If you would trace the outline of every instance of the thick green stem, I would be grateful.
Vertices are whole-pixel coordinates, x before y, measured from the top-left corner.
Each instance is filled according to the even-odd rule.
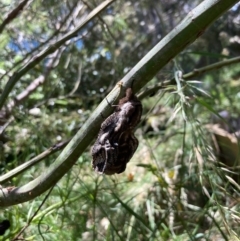
[[[184,20],[177,26],[150,51],[121,81],[124,87],[131,86],[132,81],[134,80],[134,89],[138,90],[143,86],[164,66],[187,46],[200,36],[209,25],[233,5],[239,1],[237,0],[205,0],[188,14]],[[21,187],[10,190],[3,188],[0,194],[0,206],[4,207],[28,201],[40,195],[47,190],[53,185],[71,168],[78,158],[85,150],[95,137],[102,121],[102,115],[106,116],[111,112],[111,108],[108,102],[112,103],[117,97],[121,97],[123,93],[119,93],[120,85],[117,85],[107,97],[108,101],[104,100],[92,114],[88,120],[76,134],[52,165],[42,174],[34,180]]]

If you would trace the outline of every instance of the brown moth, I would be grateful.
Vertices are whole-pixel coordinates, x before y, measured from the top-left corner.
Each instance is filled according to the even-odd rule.
[[[126,89],[126,94],[124,98],[120,99],[116,109],[114,113],[109,116],[102,124],[99,132],[98,137],[92,149],[92,166],[95,171],[101,174],[105,174],[110,175],[117,173],[121,173],[125,171],[127,164],[132,157],[136,150],[138,146],[138,141],[134,135],[134,129],[140,121],[141,116],[142,112],[142,104],[133,93],[131,88]]]

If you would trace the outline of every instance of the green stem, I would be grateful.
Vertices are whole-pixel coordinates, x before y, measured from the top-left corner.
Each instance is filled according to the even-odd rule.
[[[205,0],[188,14],[184,20],[177,26],[164,38],[138,63],[132,69],[121,81],[121,86],[131,86],[134,79],[135,90],[138,90],[142,87],[156,75],[158,71],[187,46],[200,36],[209,25],[235,4],[239,0]],[[90,117],[76,134],[67,146],[53,163],[41,175],[32,181],[20,187],[12,189],[3,188],[0,193],[0,207],[5,207],[17,204],[31,200],[40,195],[57,183],[59,179],[63,177],[66,172],[70,170],[81,154],[85,151],[87,147],[94,139],[99,129],[102,119],[102,115],[106,116],[111,113],[111,108],[109,102],[111,103],[116,99],[123,96],[123,92],[119,94],[120,85],[118,84],[110,93],[107,97],[107,101],[104,99]],[[2,99],[1,106],[3,103],[3,96]],[[113,1],[108,1],[109,4]]]
[[[77,36],[78,32],[82,29],[91,21],[110,5],[110,4],[114,2],[116,0],[106,0],[97,7],[92,11],[89,14],[84,21],[79,24],[79,25],[67,34],[65,35],[59,40],[54,43],[49,45],[48,47],[38,54],[30,61],[24,66],[14,73],[7,83],[0,97],[0,109],[2,108],[10,92],[13,88],[17,82],[23,76],[31,69],[34,67],[47,56],[55,51],[60,47],[68,40],[76,36]]]
[[[182,79],[186,80],[190,80],[204,73],[210,72],[210,71],[222,68],[223,67],[233,64],[239,63],[240,61],[240,56],[238,57],[237,57],[221,61],[218,62],[201,68],[195,69],[193,71],[183,75],[182,78]],[[166,89],[168,85],[176,85],[175,78],[170,79],[172,80],[166,80],[161,83],[159,83],[148,88],[138,95],[139,100],[140,99],[143,99],[148,96],[150,96],[158,90],[161,89]]]

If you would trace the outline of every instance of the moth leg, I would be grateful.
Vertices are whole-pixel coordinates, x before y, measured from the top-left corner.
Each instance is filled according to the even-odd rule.
[[[104,117],[104,116],[101,112],[100,114],[103,119],[106,119],[106,117]]]
[[[118,81],[115,87],[115,88],[118,87],[120,88],[119,95],[121,93],[123,85],[123,82],[122,81]],[[120,105],[113,105],[108,101],[107,97],[105,97],[106,101],[107,102],[109,106],[113,107],[117,107]],[[116,100],[115,98],[114,102]]]
[[[118,96],[119,96],[120,92],[121,93],[123,85],[123,82],[122,81],[118,81],[114,89],[117,87],[120,89]],[[116,107],[120,105],[111,105],[108,100],[107,97],[105,98],[107,102],[111,107]],[[118,97],[113,101],[115,102]]]
[[[107,165],[108,164],[112,161],[111,160],[113,154],[115,150],[115,148],[110,144],[109,140],[106,140],[104,147],[105,153],[105,161],[104,165],[102,169],[102,173],[104,173],[106,169]]]
[[[121,88],[122,88],[123,84],[123,82],[122,81],[118,81],[116,85]]]

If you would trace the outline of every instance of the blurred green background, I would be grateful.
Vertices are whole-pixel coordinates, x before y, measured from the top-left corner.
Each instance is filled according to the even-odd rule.
[[[12,240],[24,226],[28,226],[18,240],[158,240],[238,240],[240,216],[239,195],[240,189],[238,177],[239,169],[237,134],[240,129],[240,72],[239,63],[224,66],[196,76],[186,82],[182,75],[218,62],[240,56],[240,4],[237,4],[216,21],[193,43],[172,60],[151,80],[146,88],[174,78],[177,73],[176,85],[170,85],[165,89],[157,89],[143,99],[143,113],[142,120],[136,131],[139,147],[123,174],[111,176],[99,175],[91,169],[90,146],[74,166],[55,186],[44,204],[31,221],[29,220],[44,200],[46,193],[29,202],[2,209],[0,213],[1,219],[9,219],[12,225],[1,240]],[[157,43],[179,23],[201,0],[163,0],[155,1],[141,0],[139,1],[116,1],[74,37],[26,73],[16,84],[10,94],[5,107],[0,113],[0,171],[2,175],[38,155],[52,146],[70,139],[86,121],[93,110],[122,77]],[[26,1],[26,5],[16,16],[8,14],[19,5],[19,1],[2,0],[0,4],[0,17],[3,25],[6,18],[10,19],[0,30],[0,92],[4,90],[7,82],[17,69],[21,68],[45,49],[79,24],[101,1],[52,0],[34,1]],[[51,165],[60,152],[56,152],[16,177],[3,184],[3,186],[20,186],[27,183],[41,174]],[[221,144],[214,130],[212,123],[219,123],[222,130],[233,136],[237,152],[230,157],[233,152],[230,145],[230,153],[223,152]]]

